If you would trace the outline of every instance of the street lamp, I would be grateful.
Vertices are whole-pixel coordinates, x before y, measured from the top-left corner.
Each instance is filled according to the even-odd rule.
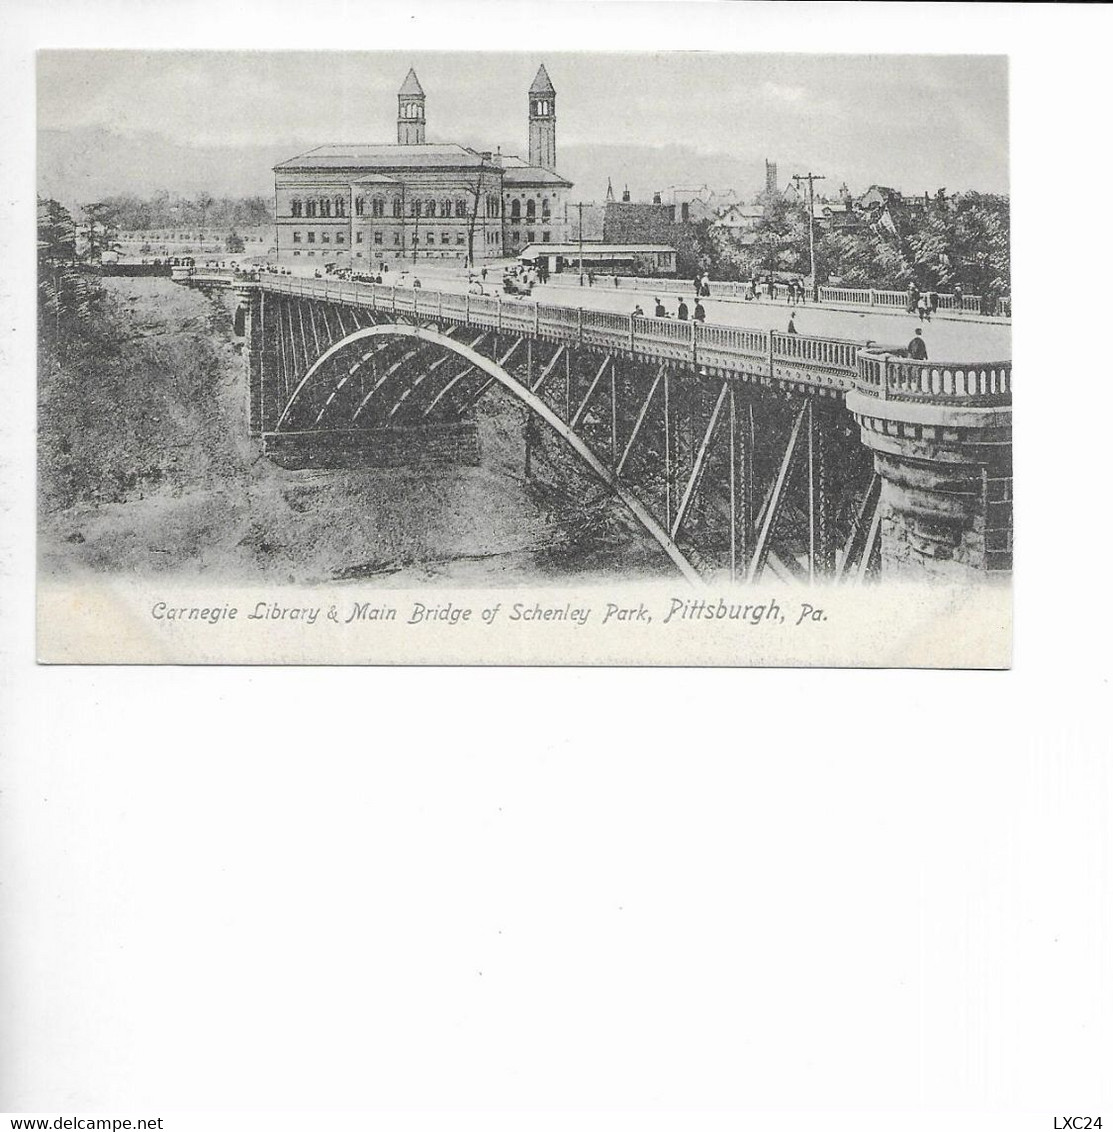
[[[583,202],[578,202],[579,232],[579,283],[582,288],[584,280],[583,257],[583,218],[582,216]]]
[[[808,213],[810,261],[810,266],[812,282],[812,302],[818,302],[818,282],[816,272],[814,221],[814,181],[824,179],[825,175],[817,175],[810,172],[805,175],[793,175],[793,179],[799,188],[800,181],[807,181],[809,186]]]

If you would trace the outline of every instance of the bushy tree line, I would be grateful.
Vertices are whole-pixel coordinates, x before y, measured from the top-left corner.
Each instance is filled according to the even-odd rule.
[[[980,294],[991,302],[1010,293],[1010,222],[1009,197],[971,192],[950,195],[942,190],[925,202],[891,201],[888,208],[859,213],[857,226],[838,228],[816,221],[816,271],[820,283],[835,279],[850,287],[905,290],[911,282],[921,288],[951,292],[958,284],[966,294]],[[767,209],[747,243],[723,228],[709,231],[714,250],[706,256],[708,266],[718,264],[717,278],[746,278],[772,271],[810,274],[808,219],[806,207],[779,197],[758,199]]]
[[[263,196],[233,197],[214,197],[207,193],[185,196],[162,191],[147,199],[128,193],[107,197],[102,202],[113,225],[123,231],[176,228],[207,230],[235,230],[268,224],[273,220],[271,205]]]

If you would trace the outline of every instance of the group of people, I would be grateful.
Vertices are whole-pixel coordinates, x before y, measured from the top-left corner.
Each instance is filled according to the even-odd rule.
[[[929,289],[922,292],[913,282],[908,285],[907,308],[908,313],[915,314],[923,321],[929,321],[938,308],[939,304],[939,293]],[[955,284],[952,293],[956,307],[961,311],[963,294],[961,285]]]
[[[746,301],[758,300],[764,295],[775,302],[782,292],[789,303],[796,304],[804,304],[807,300],[807,292],[803,279],[792,279],[785,283],[780,283],[770,275],[762,282],[756,276],[750,280],[744,295]]]
[[[675,318],[680,321],[687,321],[704,322],[706,318],[706,312],[700,297],[697,297],[694,302],[694,308],[690,309],[683,297],[678,297],[677,301],[678,305]],[[670,318],[674,317],[667,309],[659,296],[655,301],[654,318]],[[647,317],[639,302],[635,307],[632,313],[635,317]]]

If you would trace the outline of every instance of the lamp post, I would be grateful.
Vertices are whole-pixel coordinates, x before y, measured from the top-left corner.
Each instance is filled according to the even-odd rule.
[[[582,288],[584,280],[583,257],[583,228],[582,215],[583,203],[581,200],[578,204],[579,234],[579,283]]]
[[[809,186],[808,211],[810,262],[810,266],[812,282],[812,302],[818,302],[818,282],[816,274],[814,221],[814,181],[824,179],[825,175],[817,175],[810,172],[805,175],[793,175],[793,180],[799,185],[801,181],[807,181]]]

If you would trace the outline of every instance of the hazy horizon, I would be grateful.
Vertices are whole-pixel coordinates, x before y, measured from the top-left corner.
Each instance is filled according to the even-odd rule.
[[[543,61],[557,91],[557,168],[574,182],[573,199],[601,199],[609,175],[618,193],[626,183],[637,200],[681,182],[735,190],[748,197],[762,188],[765,158],[776,162],[782,187],[794,172],[823,172],[822,189],[833,194],[844,180],[855,193],[879,182],[913,194],[938,189],[1008,192],[1007,60],[1000,56],[835,56],[595,53],[566,54],[42,51],[37,65],[40,190],[70,201],[125,191],[193,192],[202,187],[217,195],[270,194],[273,163],[326,142],[388,142],[394,139],[397,88],[412,64],[427,95],[427,139],[525,155],[527,148],[526,90]]]

